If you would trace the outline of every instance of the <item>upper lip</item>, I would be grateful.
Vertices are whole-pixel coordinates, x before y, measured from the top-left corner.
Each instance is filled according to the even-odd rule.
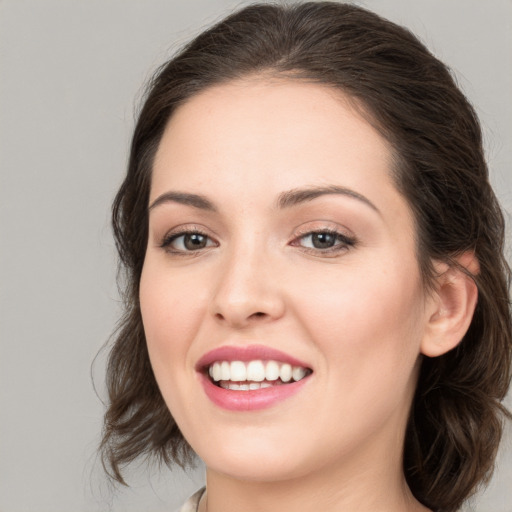
[[[196,370],[201,371],[208,367],[215,362],[220,361],[240,361],[247,362],[253,360],[272,360],[306,368],[310,368],[308,364],[279,350],[263,345],[233,346],[225,345],[212,350],[203,355],[196,364]]]

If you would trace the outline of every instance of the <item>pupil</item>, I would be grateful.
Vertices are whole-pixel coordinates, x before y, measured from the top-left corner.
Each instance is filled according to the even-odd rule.
[[[315,233],[312,237],[313,247],[320,249],[325,248],[329,248],[333,246],[335,241],[335,236],[330,233]]]
[[[187,249],[192,250],[199,249],[205,247],[206,243],[206,237],[200,234],[188,234],[190,235],[186,235],[184,240],[184,244]]]

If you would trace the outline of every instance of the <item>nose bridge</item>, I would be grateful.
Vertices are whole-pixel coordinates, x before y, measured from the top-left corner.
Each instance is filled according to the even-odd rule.
[[[260,322],[278,318],[284,313],[284,302],[280,292],[279,281],[275,275],[275,268],[267,244],[256,235],[242,237],[226,249],[223,255],[216,288],[212,301],[212,312],[216,318],[237,327],[243,327],[254,322]]]

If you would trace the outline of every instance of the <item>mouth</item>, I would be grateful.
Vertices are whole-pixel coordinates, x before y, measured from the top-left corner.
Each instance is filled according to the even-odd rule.
[[[234,412],[251,411],[272,407],[283,400],[288,399],[300,392],[310,380],[313,370],[308,364],[286,353],[266,345],[256,345],[236,346],[226,345],[217,348],[203,355],[196,365],[196,370],[200,376],[202,385],[207,397],[217,406]]]
[[[309,376],[313,371],[309,368],[275,360],[254,360],[246,361],[236,360],[232,361],[222,360],[213,362],[204,368],[204,372],[214,385],[221,388],[234,391],[250,391],[291,384],[302,380]]]

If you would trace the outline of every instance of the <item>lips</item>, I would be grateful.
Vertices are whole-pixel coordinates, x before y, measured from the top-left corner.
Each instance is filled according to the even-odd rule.
[[[196,365],[196,370],[201,371],[208,367],[216,361],[239,361],[248,362],[252,360],[266,360],[264,361],[275,360],[295,366],[308,367],[307,363],[302,361],[283,352],[267,346],[259,345],[251,345],[242,347],[228,346],[219,347],[207,353],[200,359]]]
[[[233,410],[251,410],[269,407],[275,403],[296,393],[305,384],[313,370],[305,363],[285,353],[269,347],[257,345],[243,347],[224,346],[207,353],[197,362],[196,369],[200,374],[204,390],[212,402],[223,408]]]

